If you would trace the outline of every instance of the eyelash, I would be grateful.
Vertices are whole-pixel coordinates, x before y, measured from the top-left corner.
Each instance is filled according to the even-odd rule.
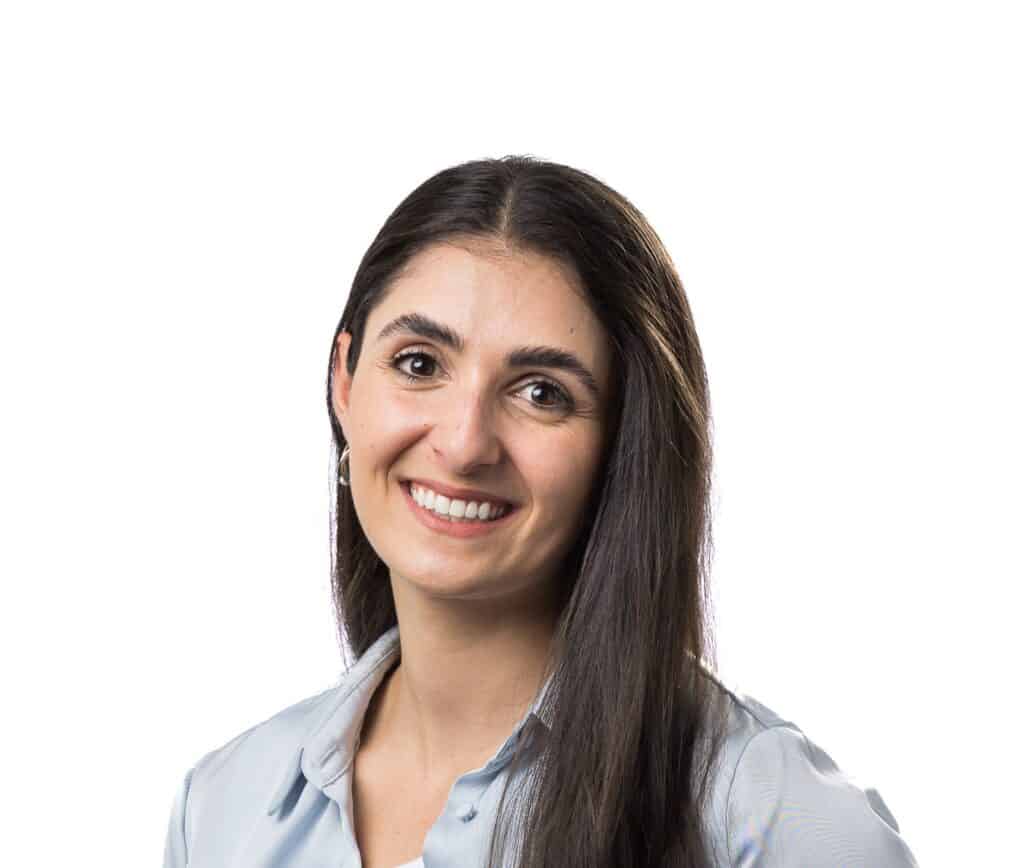
[[[571,411],[575,405],[573,399],[565,389],[553,381],[543,378],[538,378],[525,383],[522,388],[540,384],[548,387],[556,393],[559,403],[550,405],[532,404],[539,409],[553,412],[560,411]],[[419,382],[428,378],[424,376],[416,376],[405,371],[400,366],[403,361],[410,358],[421,357],[430,359],[432,363],[439,366],[438,360],[431,354],[422,350],[408,350],[396,354],[391,361],[391,367],[405,379],[409,382]]]

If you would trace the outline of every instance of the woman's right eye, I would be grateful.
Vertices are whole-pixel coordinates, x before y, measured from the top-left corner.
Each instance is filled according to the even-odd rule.
[[[415,351],[401,353],[395,356],[392,361],[392,366],[410,381],[415,381],[429,377],[434,373],[434,369],[437,364],[436,360],[428,353],[417,350]],[[408,365],[404,364],[408,361]]]

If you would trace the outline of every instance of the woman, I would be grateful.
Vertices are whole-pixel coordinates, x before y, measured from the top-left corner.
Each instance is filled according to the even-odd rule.
[[[734,695],[714,676],[707,601],[708,507],[711,451],[707,381],[690,310],[673,264],[650,225],[626,199],[593,177],[563,165],[514,157],[471,162],[440,172],[411,193],[390,216],[360,263],[331,350],[326,398],[339,459],[333,584],[339,625],[358,658],[337,687],[292,706],[205,756],[187,775],[170,819],[166,868],[305,866],[566,866],[915,865],[878,793],[858,790],[800,730],[751,698]]]

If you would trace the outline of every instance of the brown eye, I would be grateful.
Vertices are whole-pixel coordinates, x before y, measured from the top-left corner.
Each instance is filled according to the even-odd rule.
[[[392,361],[392,366],[411,381],[428,378],[434,374],[437,362],[430,354],[417,350],[396,355]]]
[[[545,380],[535,380],[525,384],[520,391],[527,391],[529,400],[541,409],[550,410],[571,410],[574,405],[572,399],[568,393],[556,384]]]

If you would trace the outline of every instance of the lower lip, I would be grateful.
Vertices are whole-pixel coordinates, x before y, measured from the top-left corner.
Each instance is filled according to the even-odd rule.
[[[412,497],[409,482],[403,482],[400,486],[406,500],[417,519],[425,526],[430,529],[453,537],[462,538],[476,537],[490,533],[502,527],[515,511],[515,509],[509,509],[499,518],[482,522],[478,521],[452,521],[440,518],[433,511],[420,506]]]

